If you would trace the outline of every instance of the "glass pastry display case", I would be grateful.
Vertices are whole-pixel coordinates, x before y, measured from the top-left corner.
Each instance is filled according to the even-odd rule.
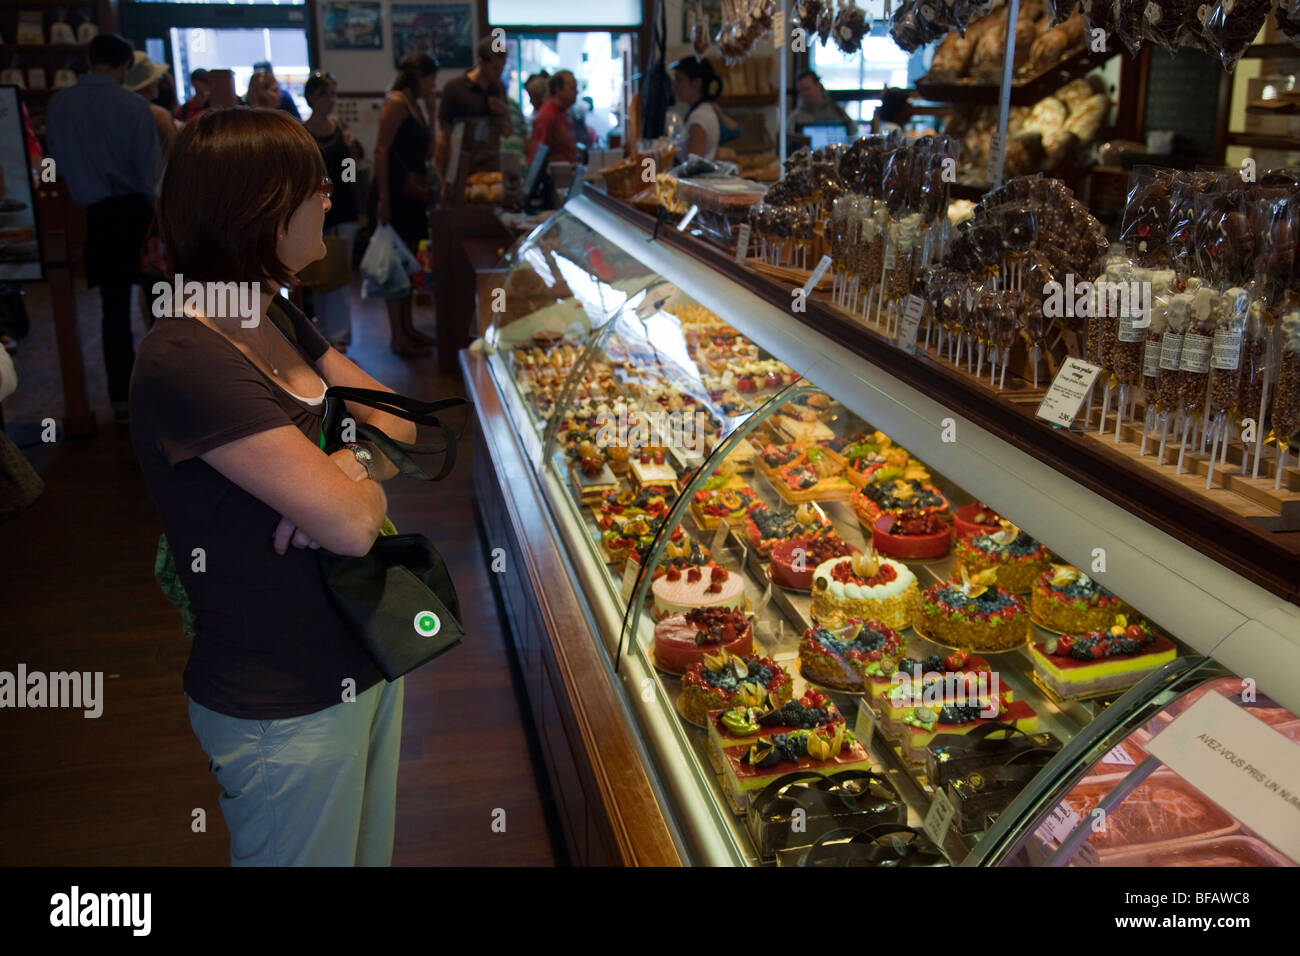
[[[1236,791],[1208,791],[1182,737],[1200,693],[1247,713],[1270,735],[1223,745],[1259,755],[1253,768],[1284,791],[1296,765],[1300,608],[1240,575],[973,419],[955,398],[832,341],[754,288],[682,247],[582,195],[515,246],[492,327],[462,359],[478,399],[490,387],[510,439],[528,468],[510,474],[543,502],[555,547],[569,564],[568,581],[584,610],[589,634],[550,634],[555,647],[580,639],[595,643],[636,743],[648,784],[683,863],[801,865],[976,865],[1197,864],[1229,859],[1267,865],[1293,864],[1300,855],[1279,826],[1285,801],[1263,814]],[[475,468],[506,469],[499,441]],[[1169,807],[1188,818],[1167,827],[1156,818]],[[1088,830],[1098,807],[1111,829]]]

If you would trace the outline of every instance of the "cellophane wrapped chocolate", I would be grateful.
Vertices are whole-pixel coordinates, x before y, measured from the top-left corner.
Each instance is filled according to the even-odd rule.
[[[1154,426],[1154,413],[1157,403],[1161,376],[1160,359],[1164,335],[1168,328],[1169,293],[1153,294],[1146,340],[1143,344],[1142,375],[1142,386],[1147,397],[1148,409],[1147,428]]]
[[[1279,0],[1275,9],[1275,22],[1278,30],[1282,37],[1296,45],[1300,46],[1300,0]]]
[[[1113,0],[1080,0],[1079,7],[1088,30],[1101,29],[1108,36],[1114,34],[1116,29],[1116,20]]]
[[[1198,221],[1196,215],[1196,196],[1205,179],[1202,174],[1190,171],[1175,171],[1172,176],[1169,224],[1166,232],[1167,244],[1172,264],[1180,280],[1184,281],[1197,272],[1197,255]]]
[[[1223,296],[1211,286],[1197,282],[1192,297],[1188,330],[1184,337],[1180,368],[1179,398],[1184,409],[1193,410],[1203,407],[1206,397],[1214,337],[1224,307]]]
[[[1144,22],[1143,27],[1146,38],[1173,53],[1177,50],[1188,19],[1195,21],[1195,13],[1199,0],[1150,0],[1143,5],[1131,0],[1134,5],[1140,7]]]
[[[1175,293],[1169,297],[1166,308],[1167,325],[1161,339],[1160,375],[1157,386],[1156,398],[1162,412],[1172,412],[1180,406],[1182,381],[1181,364],[1182,345],[1190,321],[1191,293]]]
[[[1079,7],[1079,0],[1046,0],[1046,6],[1053,26],[1058,25],[1066,21]]]
[[[1170,262],[1167,238],[1170,216],[1171,189],[1173,179],[1171,171],[1148,166],[1134,167],[1131,186],[1122,220],[1120,238],[1126,247],[1127,253],[1136,264],[1149,267],[1163,267]]]
[[[1293,439],[1300,430],[1300,310],[1291,309],[1283,317],[1281,323],[1282,342],[1277,384],[1272,403],[1272,429],[1281,450],[1285,451],[1291,447]]]
[[[1144,5],[1133,0],[1110,0],[1115,26],[1114,31],[1131,55],[1135,56],[1139,53],[1145,35],[1144,30],[1146,23],[1144,12]]]
[[[1280,304],[1292,282],[1298,234],[1300,230],[1300,198],[1294,190],[1282,187],[1261,186],[1255,192],[1251,201],[1251,231],[1256,240],[1255,274],[1256,293],[1269,305]]]
[[[1212,349],[1210,379],[1210,411],[1217,416],[1236,410],[1241,376],[1241,358],[1250,308],[1250,296],[1246,289],[1233,286],[1223,293],[1222,307],[1217,318]]]
[[[1209,6],[1208,16],[1204,17],[1202,32],[1205,38],[1218,53],[1226,69],[1231,72],[1240,58],[1250,46],[1267,19],[1273,0],[1219,0]]]
[[[792,18],[795,24],[803,28],[809,37],[817,32],[818,19],[824,7],[828,5],[831,0],[797,0],[792,11]]]
[[[1274,322],[1272,314],[1261,300],[1257,299],[1250,304],[1242,343],[1236,405],[1242,417],[1256,418],[1258,428],[1263,429],[1261,403],[1263,399],[1264,380],[1270,361],[1270,344],[1273,339]]]

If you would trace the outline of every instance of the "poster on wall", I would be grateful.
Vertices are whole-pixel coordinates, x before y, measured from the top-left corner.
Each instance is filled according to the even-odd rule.
[[[398,65],[409,52],[418,51],[430,52],[444,69],[468,69],[474,65],[474,40],[473,7],[469,2],[455,3],[394,4],[391,9],[393,38],[394,65]]]
[[[23,127],[18,88],[14,86],[0,86],[0,281],[42,281],[44,276],[35,211],[35,198]]]
[[[383,44],[381,27],[382,21],[381,3],[375,2],[359,2],[355,0],[332,0],[324,4],[324,36],[326,49],[381,49]]]

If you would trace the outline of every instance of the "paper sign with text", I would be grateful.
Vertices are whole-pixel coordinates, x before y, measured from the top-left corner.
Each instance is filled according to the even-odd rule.
[[[1036,412],[1037,417],[1056,425],[1069,426],[1075,419],[1088,393],[1101,371],[1099,367],[1080,359],[1071,357],[1065,360]]]

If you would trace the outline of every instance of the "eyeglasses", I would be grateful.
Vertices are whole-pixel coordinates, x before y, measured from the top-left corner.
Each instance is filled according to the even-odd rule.
[[[317,188],[316,193],[326,199],[332,198],[333,183],[331,177],[325,176]]]

